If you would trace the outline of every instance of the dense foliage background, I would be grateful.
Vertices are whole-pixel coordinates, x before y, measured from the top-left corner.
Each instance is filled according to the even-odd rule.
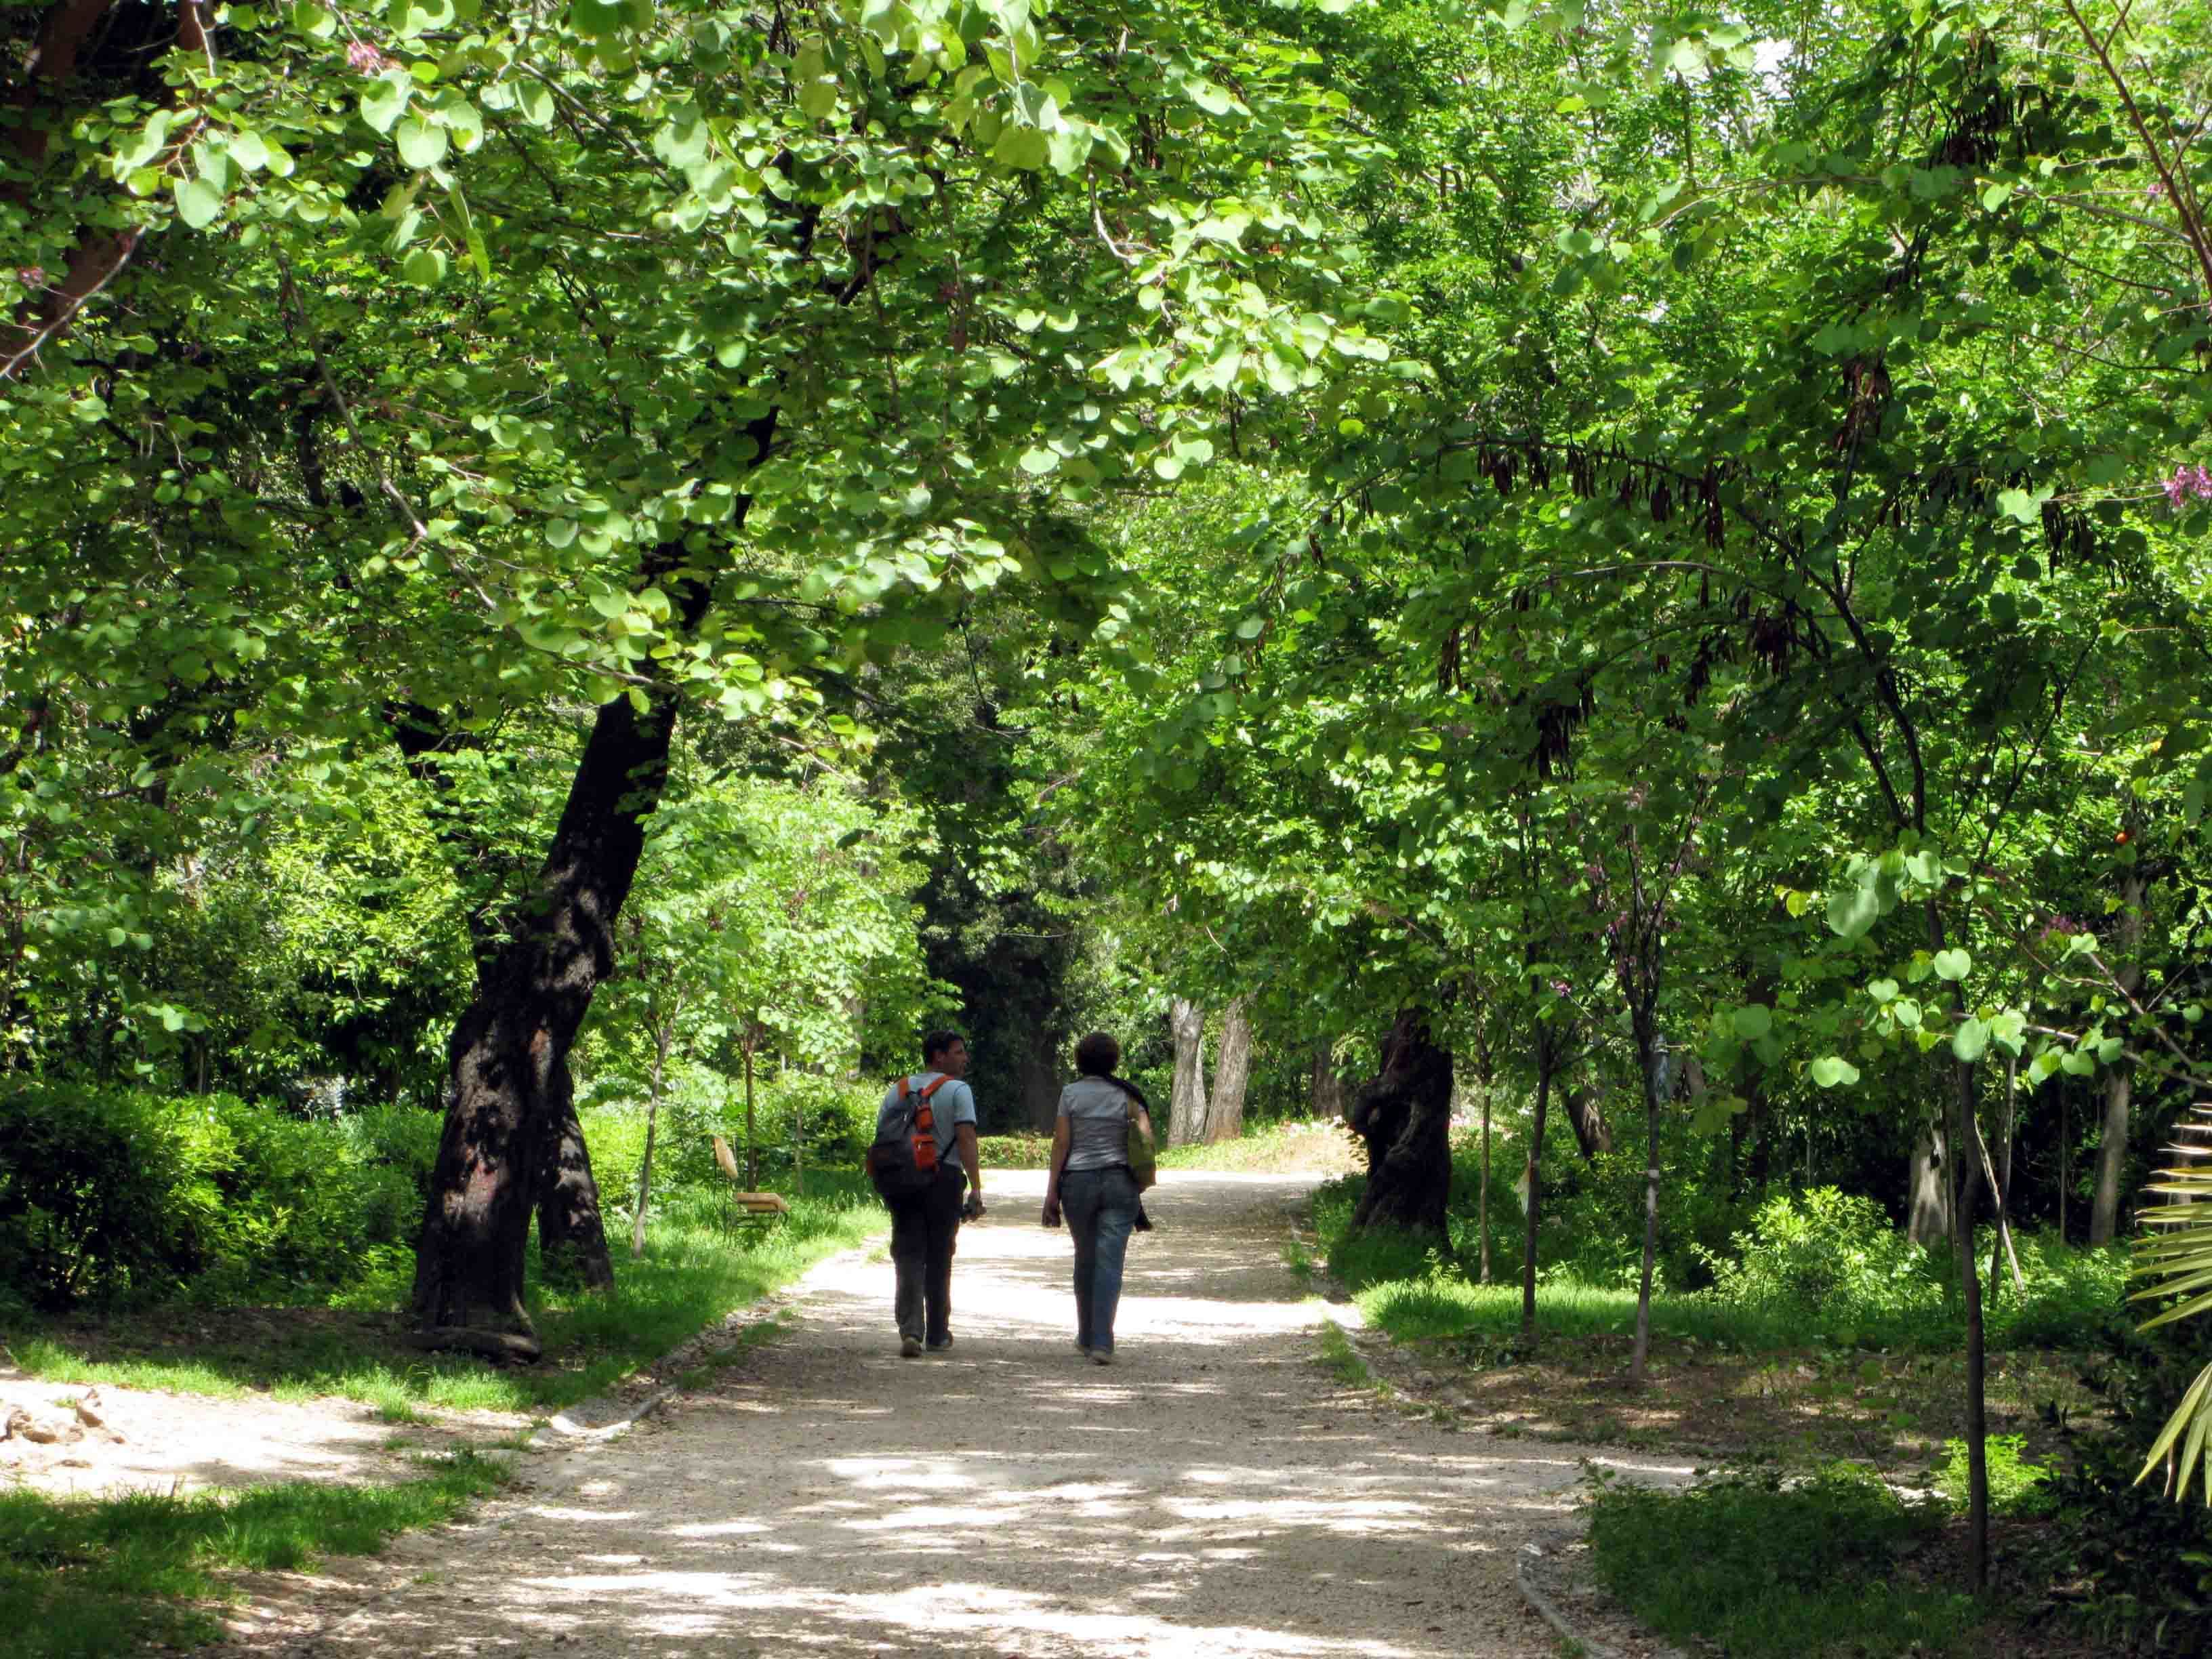
[[[2203,8],[1893,1],[1713,11],[1400,0],[888,0],[774,5],[406,0],[382,9],[9,0],[0,14],[0,1312],[191,1294],[331,1296],[343,1261],[395,1293],[420,1237],[424,1324],[519,1331],[531,1206],[611,1273],[599,1224],[714,1185],[713,1134],[770,1174],[853,1159],[876,1094],[932,1024],[966,1030],[988,1130],[1047,1127],[1075,1035],[1103,1025],[1182,1141],[1348,1107],[1382,1158],[1373,1079],[1420,1044],[1447,1057],[1448,1099],[1407,1107],[1405,1135],[1456,1133],[1457,1182],[1405,1202],[1437,1280],[1542,1283],[1635,1291],[1638,1375],[1656,1296],[1825,1309],[1837,1341],[1932,1321],[1968,1355],[1978,1530],[1985,1342],[2122,1343],[2117,1258],[2147,1205],[2184,1229],[2157,1312],[2202,1309],[2194,1180],[2153,1185],[2206,1082],[2212,237],[2201,207],[2212,27]],[[2131,1412],[2138,1462],[2202,1350],[2182,1327]],[[513,1272],[485,1285],[437,1278],[435,1238],[477,1227]],[[483,1215],[454,1208],[467,1157],[502,1173]]]

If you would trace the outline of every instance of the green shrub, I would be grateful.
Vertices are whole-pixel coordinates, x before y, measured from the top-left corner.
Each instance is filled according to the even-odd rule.
[[[56,1310],[84,1299],[132,1291],[171,1290],[204,1265],[206,1230],[220,1206],[222,1195],[206,1168],[208,1135],[191,1133],[191,1123],[157,1096],[46,1084],[17,1085],[0,1093],[0,1139],[10,1150],[0,1170],[0,1278],[36,1307]]]
[[[15,1086],[0,1094],[0,1138],[11,1152],[0,1173],[0,1278],[22,1303],[52,1310],[85,1301],[169,1295],[190,1282],[196,1296],[219,1300],[333,1286],[356,1274],[364,1261],[410,1243],[420,1223],[438,1126],[434,1115],[383,1108],[358,1119],[303,1120],[283,1108],[220,1095],[177,1097],[47,1083]]]
[[[1050,1164],[1051,1137],[1032,1133],[990,1135],[979,1137],[979,1158],[984,1170],[1042,1170]]]
[[[1747,1229],[1734,1236],[1734,1257],[1705,1252],[1717,1299],[1747,1305],[1775,1305],[1798,1312],[1819,1312],[1856,1326],[1899,1316],[1924,1304],[1937,1287],[1929,1270],[1929,1254],[1908,1242],[1878,1203],[1825,1186],[1798,1194],[1777,1194],[1758,1207]]]
[[[2030,1517],[2048,1513],[2056,1501],[2048,1488],[2051,1470],[2024,1457],[2025,1438],[2018,1435],[1989,1435],[1984,1441],[1990,1513],[2001,1516]],[[1964,1511],[1969,1504],[1969,1464],[1967,1443],[1961,1439],[1949,1439],[1945,1442],[1945,1461],[1936,1479],[1937,1486],[1954,1509]]]

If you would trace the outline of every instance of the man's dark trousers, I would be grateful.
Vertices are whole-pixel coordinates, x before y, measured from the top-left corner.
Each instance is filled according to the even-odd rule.
[[[937,1178],[919,1194],[890,1201],[892,1220],[891,1255],[896,1273],[895,1316],[900,1336],[940,1346],[950,1339],[951,1273],[965,1187],[964,1174],[956,1166],[941,1170]]]

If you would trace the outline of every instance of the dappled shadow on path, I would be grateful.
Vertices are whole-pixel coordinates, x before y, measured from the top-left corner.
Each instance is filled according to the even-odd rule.
[[[409,1540],[402,1552],[439,1575],[327,1633],[325,1651],[653,1656],[776,1654],[1379,1656],[1383,1659],[1549,1653],[1510,1588],[1510,1553],[1535,1526],[1557,1517],[1580,1460],[1564,1449],[1455,1435],[1342,1395],[1313,1358],[1322,1315],[1275,1259],[1280,1209],[1295,1187],[1246,1182],[1212,1191],[1178,1182],[1163,1196],[1161,1235],[1138,1243],[1119,1330],[1124,1363],[1110,1370],[1087,1365],[1069,1343],[1065,1236],[1000,1221],[963,1235],[956,1292],[957,1346],[945,1358],[902,1362],[890,1345],[888,1267],[848,1267],[808,1295],[790,1336],[744,1352],[661,1420],[574,1458],[536,1501],[508,1502],[440,1540]]]

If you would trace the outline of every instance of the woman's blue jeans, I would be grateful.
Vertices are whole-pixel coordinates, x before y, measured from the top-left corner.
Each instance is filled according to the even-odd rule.
[[[1139,1209],[1139,1192],[1127,1167],[1118,1165],[1105,1169],[1066,1171],[1061,1179],[1061,1204],[1074,1245],[1073,1287],[1077,1310],[1078,1340],[1084,1347],[1111,1352],[1114,1346],[1114,1324],[1123,1279],[1127,1247]]]

